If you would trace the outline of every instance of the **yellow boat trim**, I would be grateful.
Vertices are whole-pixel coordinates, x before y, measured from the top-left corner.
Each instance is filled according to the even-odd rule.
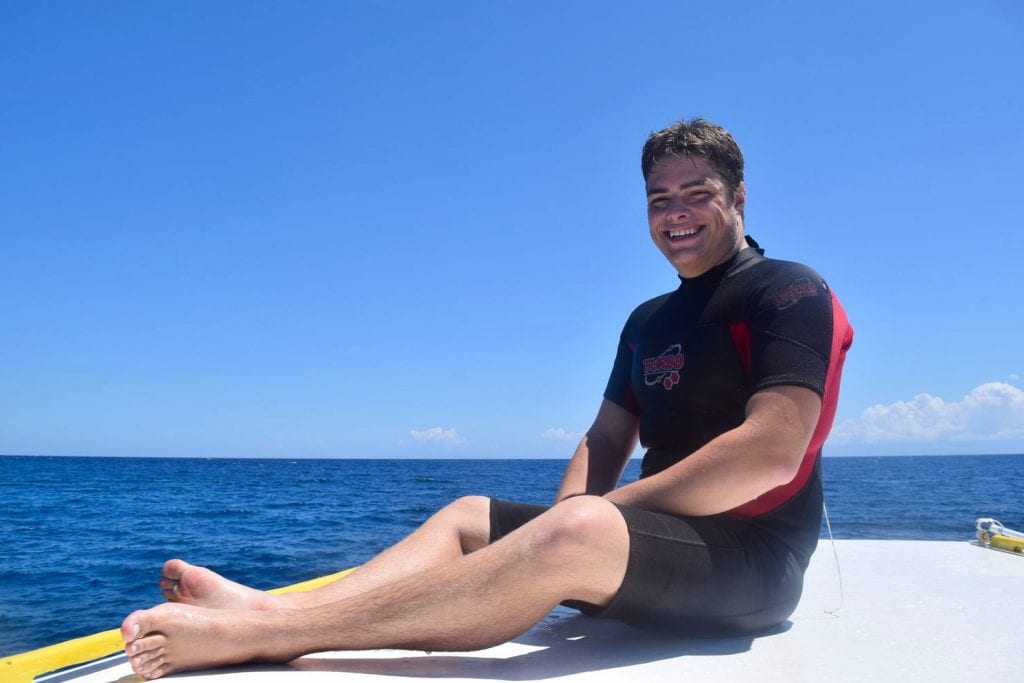
[[[31,683],[36,676],[67,667],[99,659],[119,652],[125,647],[119,629],[112,629],[7,657],[0,660],[0,679],[8,683]],[[302,592],[315,589],[341,578],[354,569],[348,569],[337,573],[267,591],[276,595],[293,592]]]

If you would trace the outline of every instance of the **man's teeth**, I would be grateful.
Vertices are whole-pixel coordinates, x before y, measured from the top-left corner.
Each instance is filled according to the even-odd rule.
[[[684,237],[694,235],[698,230],[698,228],[692,228],[684,230],[669,230],[669,236],[673,238]]]

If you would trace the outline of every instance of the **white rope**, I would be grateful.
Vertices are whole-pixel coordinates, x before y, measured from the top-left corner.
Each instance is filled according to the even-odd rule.
[[[842,609],[845,600],[841,570],[837,550],[830,523],[827,507],[823,498],[823,508],[826,525],[831,543],[834,556],[838,580],[840,599],[839,606],[832,610],[826,609],[823,611],[832,616],[837,616],[839,611]]]

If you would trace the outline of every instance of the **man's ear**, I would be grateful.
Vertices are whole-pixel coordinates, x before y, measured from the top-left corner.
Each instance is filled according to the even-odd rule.
[[[746,197],[746,192],[745,181],[740,181],[734,192],[733,201],[738,212],[742,213],[744,209]]]

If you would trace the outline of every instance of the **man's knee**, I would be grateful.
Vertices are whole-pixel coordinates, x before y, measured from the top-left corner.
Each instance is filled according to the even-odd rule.
[[[617,508],[607,500],[594,496],[578,496],[561,502],[536,519],[531,525],[533,536],[525,539],[524,552],[538,576],[547,576],[561,592],[561,599],[579,600],[600,605],[607,605],[620,588],[625,574],[629,556],[629,532],[624,518]]]
[[[468,553],[487,545],[490,532],[490,499],[482,496],[464,496],[443,507],[431,520],[452,529],[458,536],[464,552]]]
[[[614,505],[602,497],[594,496],[577,496],[560,502],[545,514],[544,526],[540,531],[537,546],[558,559],[564,558],[566,554],[582,554],[589,555],[607,550],[616,554],[618,544],[625,543],[628,551],[628,531],[622,515]]]
[[[483,496],[471,496],[460,497],[442,508],[441,512],[457,518],[464,518],[477,519],[481,517],[489,518],[490,510],[490,499]]]

